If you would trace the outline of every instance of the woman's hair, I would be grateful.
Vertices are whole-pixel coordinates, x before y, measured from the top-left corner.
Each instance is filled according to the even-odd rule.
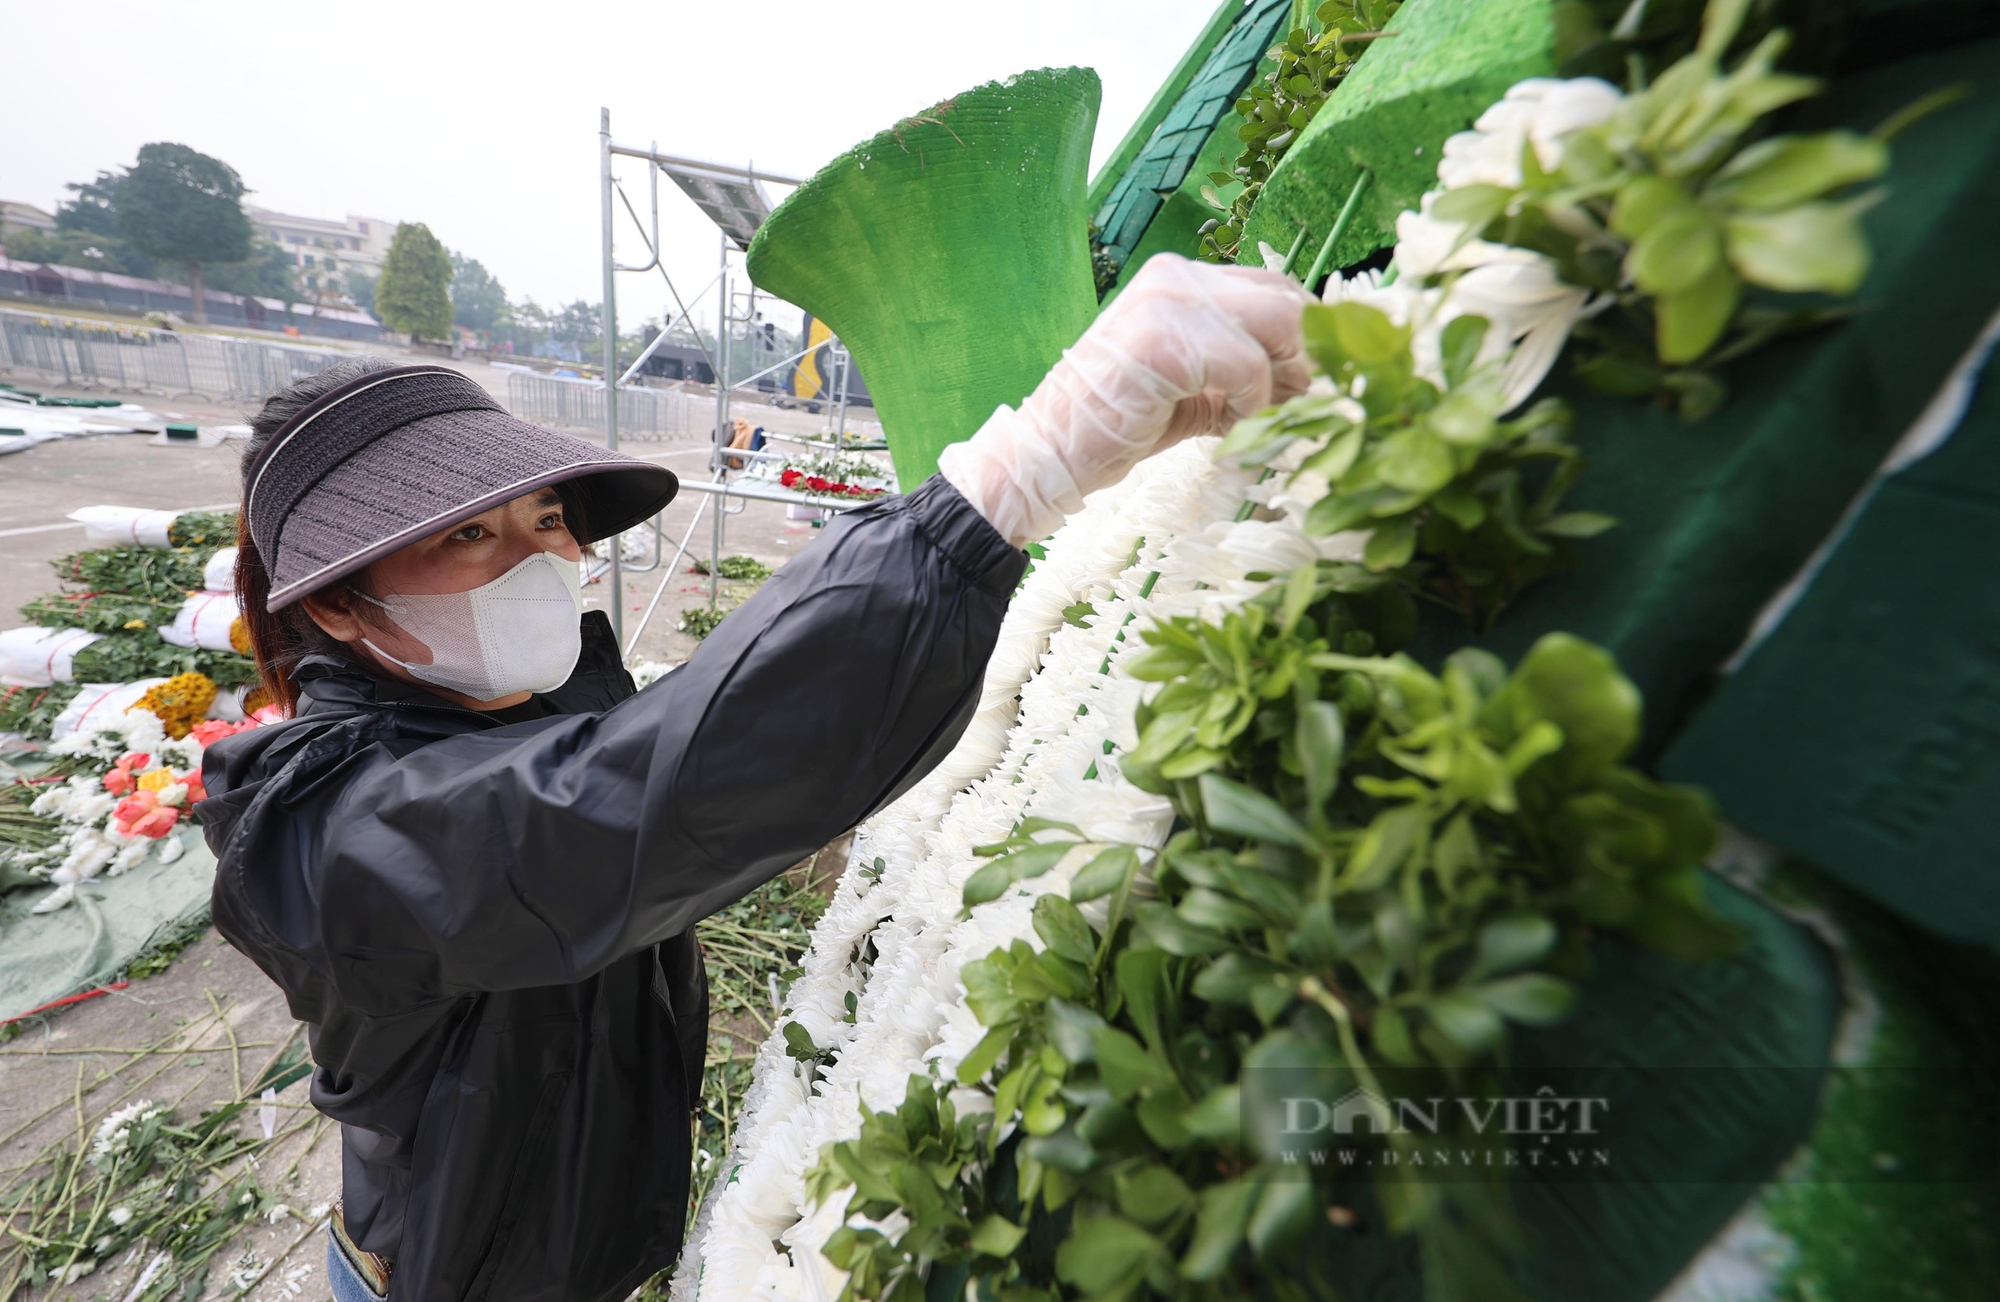
[[[301,661],[312,655],[334,655],[366,668],[343,643],[325,633],[313,619],[302,599],[274,612],[269,608],[270,576],[250,532],[247,508],[251,471],[275,434],[313,401],[363,375],[404,366],[404,362],[382,356],[364,355],[342,361],[275,392],[249,420],[252,433],[243,456],[244,498],[239,511],[235,587],[262,685],[288,715],[295,710],[300,690],[294,672]],[[340,607],[367,623],[377,623],[377,608],[367,600],[366,568],[309,596]],[[588,487],[579,480],[556,484],[572,534],[582,539],[588,508]]]

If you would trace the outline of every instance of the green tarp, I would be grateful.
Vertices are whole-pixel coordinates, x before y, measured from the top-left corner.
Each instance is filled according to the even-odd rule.
[[[0,1021],[6,1021],[55,1000],[105,984],[146,951],[183,935],[206,919],[216,862],[197,830],[183,827],[178,833],[188,848],[175,863],[161,863],[157,852],[123,875],[83,882],[70,906],[39,916],[31,911],[53,888],[19,888],[0,896]]]
[[[1990,570],[2000,551],[2000,361],[1988,361],[1961,425],[1940,450],[1885,479],[1784,621],[1746,660],[1662,761],[1668,775],[1712,788],[1731,819],[1812,859],[1845,881],[1944,935],[2000,949],[2000,680],[2000,586]]]

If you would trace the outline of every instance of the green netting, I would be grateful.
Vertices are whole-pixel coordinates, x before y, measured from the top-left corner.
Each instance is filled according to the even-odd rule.
[[[1136,269],[1152,253],[1165,250],[1193,257],[1198,245],[1197,228],[1215,212],[1201,201],[1199,191],[1208,170],[1229,170],[1240,147],[1233,104],[1250,82],[1269,47],[1283,35],[1292,0],[1251,0],[1155,129],[1092,217],[1102,246],[1116,258],[1122,270]]]
[[[1847,882],[1943,934],[2000,949],[2000,734],[2000,593],[1988,571],[2000,548],[2000,361],[1990,361],[1960,427],[1942,449],[1883,482],[1798,604],[1714,697],[1663,761],[1673,776],[1711,786],[1733,820],[1812,859]]]
[[[1728,372],[1733,394],[1718,416],[1692,426],[1640,403],[1567,388],[1577,408],[1576,439],[1592,462],[1565,504],[1615,515],[1620,525],[1581,548],[1580,566],[1530,589],[1480,642],[1511,660],[1549,630],[1562,629],[1607,647],[1646,695],[1649,752],[1656,755],[1711,689],[1714,672],[1740,644],[1758,610],[1818,546],[2000,301],[2000,240],[1993,237],[2000,206],[2000,42],[1904,62],[1835,83],[1829,106],[1839,122],[1866,130],[1938,86],[1964,81],[1977,87],[1972,99],[1918,123],[1897,140],[1885,200],[1864,219],[1876,256],[1852,322],[1757,353]],[[1433,659],[1463,641],[1463,628],[1442,615],[1426,625],[1419,651]],[[1900,709],[1912,709],[1924,682],[1904,675]],[[1730,780],[1712,783],[1727,808],[1737,808]],[[1915,640],[1901,625],[1893,631],[1898,649]]]
[[[933,472],[941,449],[974,433],[999,405],[1021,401],[1094,317],[1097,307],[1087,235],[1086,170],[1100,92],[1095,72],[1074,68],[1028,72],[960,94],[859,145],[828,165],[778,207],[752,241],[746,263],[753,282],[827,322],[849,347],[874,396],[902,488],[909,489]]]
[[[175,863],[161,863],[157,852],[126,873],[80,884],[73,903],[52,913],[36,915],[31,910],[53,888],[21,888],[0,895],[0,1022],[68,995],[101,986],[146,951],[176,939],[206,919],[217,862],[196,830],[181,828],[187,851]]]
[[[1326,237],[1364,167],[1374,178],[1327,265],[1344,268],[1393,241],[1395,218],[1436,184],[1436,165],[1444,138],[1465,128],[1517,81],[1552,72],[1554,39],[1550,0],[1409,0],[1389,25],[1396,34],[1373,42],[1273,172],[1246,223],[1243,248],[1254,250],[1259,241],[1288,250],[1303,225],[1313,249]]]

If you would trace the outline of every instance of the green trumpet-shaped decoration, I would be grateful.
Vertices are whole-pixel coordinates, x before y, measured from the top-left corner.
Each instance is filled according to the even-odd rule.
[[[1097,308],[1088,245],[1087,164],[1099,101],[1099,79],[1089,68],[1039,69],[975,88],[931,107],[839,156],[776,209],[751,243],[746,266],[755,284],[828,322],[849,348],[875,399],[901,486],[907,490],[935,471],[942,449],[971,436],[1000,404],[1019,404],[1095,316]]]

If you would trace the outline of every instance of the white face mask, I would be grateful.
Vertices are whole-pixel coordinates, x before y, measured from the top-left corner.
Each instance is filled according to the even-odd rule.
[[[361,641],[379,657],[421,680],[484,702],[522,691],[548,692],[568,680],[580,655],[581,584],[577,564],[545,551],[529,557],[493,581],[468,591],[450,594],[392,594],[385,600],[367,599],[384,608],[402,630],[432,652],[431,664],[416,664],[397,659],[366,638]]]

